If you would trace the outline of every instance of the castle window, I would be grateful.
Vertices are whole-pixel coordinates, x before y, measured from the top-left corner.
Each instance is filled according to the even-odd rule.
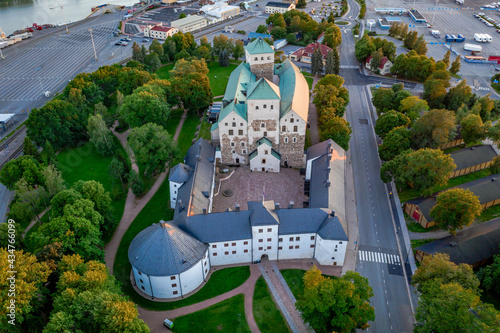
[[[270,108],[272,111],[273,109],[273,105],[271,103]]]
[[[236,254],[236,251],[232,251],[232,254]]]
[[[267,231],[268,232],[272,232],[272,228],[268,228]]]
[[[224,247],[228,247],[229,245],[230,244],[226,243],[225,242]]]
[[[170,280],[175,280],[177,278],[174,276],[169,277],[172,279]]]
[[[270,242],[271,242],[271,238],[268,238],[267,241]]]
[[[259,251],[262,251],[263,249],[263,247],[259,247]]]
[[[298,130],[298,126],[294,126],[293,130],[295,131],[293,132],[297,132]]]
[[[178,293],[178,291],[173,291],[173,295],[177,295]]]
[[[254,57],[256,58],[253,60],[257,61],[258,59],[258,57]]]
[[[142,274],[139,270],[138,273],[139,275],[143,275]]]
[[[280,246],[279,245],[278,250],[282,250],[282,247]]]
[[[300,237],[296,237],[296,241],[300,241]]]
[[[248,249],[246,249],[245,248],[244,253],[248,253]]]
[[[269,57],[268,55],[267,60],[270,60],[270,56]]]
[[[177,187],[176,183],[175,185],[174,183],[174,187]]]
[[[267,108],[267,104],[265,104],[264,103],[263,108]]]
[[[311,236],[311,240],[314,240],[315,238],[315,236]]]
[[[240,126],[243,126],[243,123],[240,123]]]
[[[294,137],[293,139],[293,143],[296,143],[297,142],[297,138]]]
[[[244,241],[244,245],[248,245],[248,241]]]
[[[143,283],[143,281],[144,280],[140,279],[140,282]]]
[[[285,144],[286,143],[288,143],[288,139],[286,136],[284,139]]]
[[[246,154],[246,150],[242,150],[242,154]]]
[[[217,256],[217,253],[213,253],[213,256]]]
[[[228,126],[228,123],[225,123],[225,126]]]
[[[267,131],[265,131],[264,134],[265,137],[267,137]]]
[[[279,242],[283,242],[283,238],[279,238],[278,242],[279,240]]]
[[[235,145],[235,143],[233,142],[231,142],[231,146],[234,147]]]
[[[295,249],[299,249],[299,245],[297,245],[296,244]]]
[[[314,248],[315,246],[316,245],[312,244],[311,243],[310,248]]]
[[[261,57],[261,60],[264,60],[264,57]]]
[[[262,164],[265,164],[266,163],[266,159],[262,159]]]
[[[205,260],[204,266],[206,267],[207,266],[207,262]]]
[[[227,251],[224,252],[225,255],[229,255],[229,252]]]
[[[245,143],[243,142],[241,142],[241,146],[244,147],[245,145]]]
[[[293,246],[289,246],[290,251],[292,248],[293,250]]]
[[[141,286],[142,289],[145,290],[144,286]]]
[[[243,135],[243,130],[238,130],[238,135],[241,135],[239,136]]]
[[[235,150],[232,150],[233,155],[235,152]],[[237,161],[237,163],[238,163],[238,162]]]
[[[230,130],[229,129],[228,134],[232,136],[234,132],[232,131],[234,130]]]
[[[233,122],[232,125],[232,127],[236,127],[236,122]]]
[[[214,244],[213,243],[212,248],[217,248],[217,246],[218,245]]]
[[[265,128],[265,123],[261,123],[261,127],[264,128]]]
[[[289,240],[290,242],[294,241],[294,237],[290,237]]]
[[[236,243],[235,242],[230,245],[232,246],[236,246]]]
[[[259,231],[259,233],[263,233],[263,229],[259,229],[258,233]]]
[[[256,106],[255,109],[258,110],[259,110],[259,106]]]
[[[177,286],[177,284],[172,284],[172,288],[178,287]]]
[[[340,241],[339,244],[342,244],[342,241]]]
[[[285,132],[286,130],[286,126],[282,126],[282,132]]]
[[[294,119],[292,117],[290,120],[290,123],[294,123]]]
[[[265,150],[264,154],[265,153],[266,156],[268,154],[268,150]]]
[[[207,273],[208,269],[205,269],[205,275]]]
[[[259,241],[258,239],[259,243],[263,242],[263,239],[259,239]]]
[[[269,251],[272,247],[271,246],[267,246],[267,248]]]

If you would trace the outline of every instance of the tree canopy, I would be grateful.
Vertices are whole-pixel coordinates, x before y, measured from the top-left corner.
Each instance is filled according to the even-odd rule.
[[[454,112],[444,109],[433,109],[421,115],[423,116],[415,121],[412,127],[412,131],[414,135],[414,142],[419,147],[438,147],[448,142],[454,138],[456,134],[456,121]]]
[[[382,138],[383,138],[392,130],[397,127],[401,126],[406,127],[410,125],[410,119],[405,115],[399,112],[392,110],[382,114],[377,120],[375,127],[375,133]]]

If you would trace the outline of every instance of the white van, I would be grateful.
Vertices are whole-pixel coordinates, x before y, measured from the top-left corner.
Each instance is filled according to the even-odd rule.
[[[488,42],[492,42],[492,37],[488,34],[484,34],[483,36],[485,37],[485,41]]]
[[[174,323],[168,319],[165,319],[163,323],[163,325],[169,329],[172,329],[174,327]]]

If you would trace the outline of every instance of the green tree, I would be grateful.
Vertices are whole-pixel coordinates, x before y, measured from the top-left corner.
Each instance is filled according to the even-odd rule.
[[[375,133],[382,138],[392,130],[397,127],[401,126],[405,127],[409,126],[411,122],[409,118],[403,114],[399,112],[392,110],[382,114],[376,121],[375,129]]]
[[[208,47],[204,46],[200,46],[196,49],[195,53],[200,59],[202,58],[206,59],[210,59],[211,55],[211,51]]]
[[[380,158],[385,161],[390,161],[398,155],[407,150],[410,149],[411,141],[411,132],[405,126],[401,126],[393,129],[385,136],[383,141],[378,150]]]
[[[120,181],[123,189],[125,191],[124,179],[125,173],[125,167],[122,161],[120,160],[115,156],[110,163],[109,167],[108,168],[108,172],[112,178],[121,180]]]
[[[286,28],[278,26],[276,26],[271,30],[271,34],[275,40],[282,39],[286,38],[287,31]]]
[[[410,96],[400,101],[399,111],[409,117],[412,122],[419,118],[421,113],[429,111],[429,107],[426,101],[422,100],[415,96]]]
[[[43,188],[44,187],[36,187],[28,184],[24,178],[21,178],[15,185],[16,196],[17,198],[16,202],[19,206],[19,208],[23,208],[25,211],[25,216],[29,221],[35,214],[38,221],[39,219],[37,214],[47,206],[46,203],[47,194]]]
[[[449,90],[445,97],[445,104],[447,105],[447,109],[456,111],[463,104],[468,104],[473,96],[471,88],[468,84],[466,80],[462,80],[459,84]]]
[[[417,31],[410,31],[404,39],[403,43],[404,47],[405,47],[410,50],[413,50],[417,41],[418,37],[418,35]]]
[[[326,122],[321,124],[320,127],[321,131],[320,132],[321,141],[324,141],[328,139],[331,139],[337,143],[342,148],[347,151],[349,148],[349,143],[352,130],[349,123],[343,118],[337,116],[333,116]]]
[[[12,160],[5,164],[3,168],[0,171],[0,182],[8,188],[6,189],[12,190],[15,188],[15,184],[22,178],[26,181],[28,185],[33,186],[43,185],[45,181],[41,172],[42,169],[38,161],[31,156],[21,156],[16,159]]]
[[[474,105],[478,105],[480,107],[480,111],[479,114],[484,122],[491,120],[492,112],[495,106],[495,100],[494,100],[490,97],[490,93],[478,99]],[[472,97],[471,100],[472,102]]]
[[[498,146],[500,145],[500,122],[496,122],[494,125],[488,128],[486,136],[490,139]],[[0,172],[0,183],[1,181],[1,170]]]
[[[443,109],[433,109],[424,113],[421,118],[417,119],[412,126],[412,131],[414,135],[414,143],[419,147],[438,147],[448,142],[454,138],[456,134],[456,125],[454,112]]]
[[[393,102],[394,98],[394,92],[392,89],[382,88],[378,88],[373,94],[372,99],[372,103],[375,107],[376,108],[378,113],[380,114],[391,110],[394,108]]]
[[[328,14],[327,22],[334,24],[335,24],[335,16],[334,18],[333,12],[330,12],[329,16]]]
[[[432,209],[430,213],[436,223],[443,229],[448,230],[453,234],[454,234],[465,226],[470,226],[476,217],[480,215],[482,211],[482,208],[478,197],[468,189],[454,188],[441,193],[436,197],[436,204]]]
[[[173,39],[168,38],[163,44],[164,52],[164,57],[168,57],[169,60],[174,60],[177,52],[176,44],[173,40]]]
[[[13,316],[10,310],[12,297],[8,294],[12,293],[9,288],[11,275],[8,268],[12,260],[12,253],[5,248],[0,248],[0,263],[5,269],[0,270],[0,277],[3,281],[0,290],[0,301],[1,305],[0,314],[0,326],[4,332],[10,332],[16,327],[8,323],[11,319],[16,325],[22,324],[28,316],[40,302],[40,294],[51,272],[47,264],[42,262],[37,262],[36,257],[31,254],[18,249],[15,253],[15,269],[17,272],[15,282],[15,312]]]
[[[295,33],[290,33],[286,35],[286,41],[291,44],[296,42],[296,37]]]
[[[134,170],[131,170],[129,176],[128,175],[129,182],[129,186],[135,196],[141,196],[144,192],[144,183],[142,179],[138,173]]]
[[[298,0],[297,5],[296,7],[299,8],[305,8],[307,4],[306,1],[307,0]]]
[[[145,165],[144,173],[148,175],[154,174],[157,171],[163,171],[165,168],[165,163],[173,158],[176,153],[176,149],[175,142],[172,141],[171,137],[163,127],[155,124],[148,123],[141,127],[132,129],[128,137],[128,143],[134,152],[136,157],[139,162]]]
[[[34,158],[38,161],[41,162],[41,157],[37,147],[36,147],[28,136],[25,136],[25,138],[23,144],[23,154],[28,156],[32,156]]]
[[[443,59],[442,60],[445,65],[445,68],[443,69],[447,69],[450,65],[450,60],[451,52],[452,51],[448,50],[447,51],[443,57]]]
[[[383,57],[383,54],[382,49],[377,49],[379,50],[375,50],[371,55],[372,58],[370,62],[370,69],[375,72],[378,73],[379,73],[379,71],[380,63]]]
[[[52,164],[57,161],[57,158],[53,148],[50,142],[46,141],[44,150],[43,151],[43,156],[45,164],[48,165]]]
[[[165,95],[163,91],[160,87],[147,85],[147,87],[143,87],[143,89],[136,91],[130,95],[126,96],[123,104],[119,111],[124,120],[132,127],[138,127],[146,123],[155,123],[161,125],[166,125],[167,120],[170,113],[170,108],[166,101]]]
[[[311,57],[311,74],[314,75],[321,75],[323,71],[323,62],[322,55],[319,49],[315,49]]]
[[[174,69],[170,72],[171,76],[171,83],[175,94],[182,103],[184,107],[192,113],[197,113],[206,110],[212,101],[212,93],[208,76],[208,68],[204,59],[198,60],[194,59],[189,61],[184,60],[180,60],[175,64]]]
[[[239,61],[239,59],[245,55],[244,45],[243,41],[239,40],[236,40],[234,43],[231,54],[233,58],[235,61]]]
[[[325,30],[324,35],[323,44],[325,44],[331,48],[333,48],[332,49],[337,47],[341,44],[342,40],[341,30],[338,26],[334,25],[335,26],[330,27]]]
[[[219,65],[222,67],[228,67],[229,65],[229,55],[227,50],[226,49],[222,49],[219,54],[218,56],[219,60]]]
[[[162,45],[158,40],[154,39],[149,47],[149,49],[150,53],[154,53],[158,55],[159,58],[162,58],[164,55],[164,50]]]
[[[146,62],[148,70],[152,73],[156,73],[155,72],[161,65],[160,57],[155,53],[150,53],[146,58]]]
[[[321,114],[322,110],[326,108],[333,108],[335,111],[335,115],[342,117],[345,111],[345,107],[349,102],[349,92],[343,85],[345,80],[341,77],[336,75],[330,74],[331,75],[326,75],[318,81],[314,89],[314,97],[313,102],[317,108],[319,113]]]
[[[452,74],[456,74],[460,71],[461,65],[460,59],[461,59],[460,55],[457,55],[457,56],[453,62],[451,64],[450,71]]]
[[[374,309],[369,303],[369,299],[374,295],[371,287],[369,286],[368,279],[355,272],[349,271],[342,277],[334,280],[334,279],[322,276],[320,270],[314,266],[303,276],[304,284],[304,293],[298,299],[296,305],[298,309],[302,314],[304,320],[308,322],[319,332],[351,332],[357,329],[365,329],[369,327],[368,322],[375,320],[375,314]]]
[[[226,36],[222,34],[218,36],[214,36],[212,49],[215,55],[219,55],[223,49],[230,53],[233,47],[233,39],[231,39]]]
[[[423,97],[428,103],[431,108],[445,108],[445,97],[447,93],[446,87],[450,85],[447,81],[435,79],[429,79],[424,82],[424,90]]]
[[[341,68],[336,68],[337,63],[336,62],[336,56],[338,56],[338,54],[334,48],[333,50],[328,52],[326,58],[325,71],[325,75],[332,74],[338,75],[339,73],[339,69]]]
[[[483,140],[486,136],[487,131],[487,127],[484,125],[482,120],[480,116],[474,114],[470,114],[464,118],[460,123],[461,127],[461,134],[464,141],[467,145],[475,143]]]
[[[480,268],[477,274],[479,280],[481,284],[481,288],[489,292],[493,292],[500,296],[500,254],[498,254],[493,257],[493,262],[489,265]],[[495,159],[500,160],[498,157]]]
[[[427,42],[425,40],[423,35],[421,35],[416,41],[414,46],[414,50],[420,55],[426,55],[428,50],[427,46]]]
[[[135,42],[134,42],[132,46],[132,60],[137,61],[140,63],[144,63],[145,61],[145,59],[143,53],[141,52],[141,48],[139,44]]]
[[[115,122],[115,115],[111,113],[105,105],[101,102],[94,105],[94,114],[100,114],[105,122],[108,128],[112,126]]]
[[[182,19],[186,17],[187,15],[185,13],[181,13],[179,16],[179,19]]]
[[[61,191],[66,189],[65,183],[60,171],[53,165],[49,165],[41,172],[45,180],[44,188],[49,198],[51,198]]]
[[[97,113],[97,115],[89,117],[87,129],[90,137],[90,141],[92,142],[98,153],[104,156],[111,156],[114,152],[117,149],[113,140],[113,135],[106,125],[101,115]]]
[[[268,29],[266,25],[259,25],[256,30],[257,33],[261,33],[264,34],[268,33]]]

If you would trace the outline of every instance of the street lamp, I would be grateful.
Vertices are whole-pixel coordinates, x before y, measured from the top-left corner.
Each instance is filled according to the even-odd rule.
[[[67,25],[67,21],[65,17],[64,11],[64,7],[62,6],[57,6],[55,7],[51,7],[50,9],[60,8],[62,9],[63,17],[64,22],[66,27],[66,32],[69,33],[69,30]]]
[[[91,37],[94,51],[95,58],[96,62],[98,60],[96,51],[95,46],[95,45],[92,33],[92,29],[91,28],[87,30],[91,31],[90,32]]]

